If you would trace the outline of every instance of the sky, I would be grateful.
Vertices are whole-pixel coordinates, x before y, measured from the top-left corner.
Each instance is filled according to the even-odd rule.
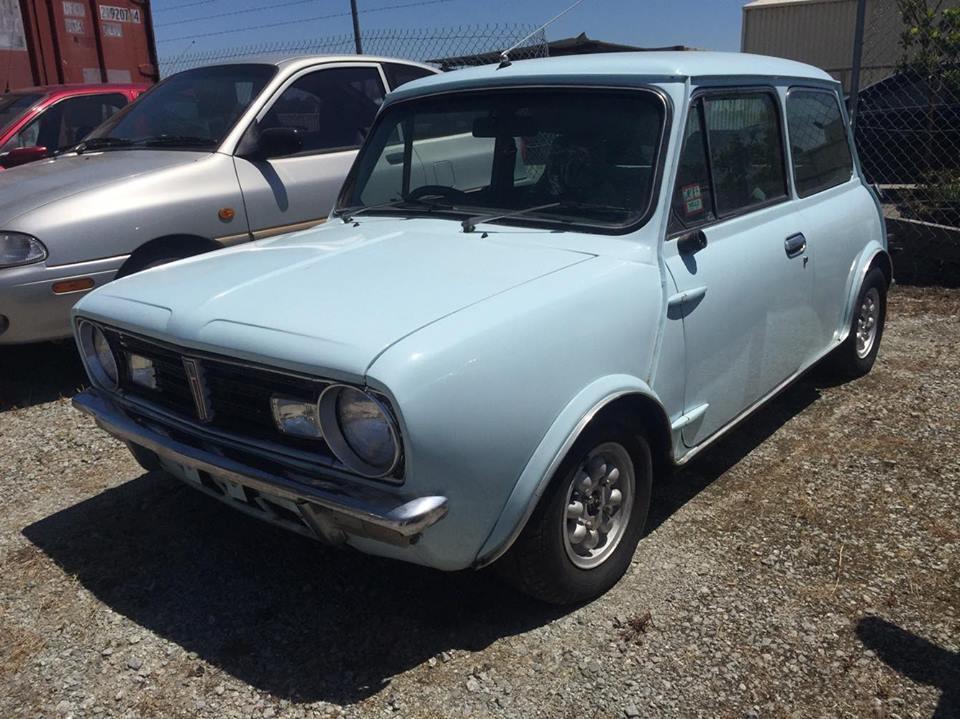
[[[243,47],[260,43],[304,40],[352,33],[349,0],[153,0],[154,24],[161,62],[179,57],[180,53]],[[746,0],[585,0],[546,30],[548,40],[569,37],[585,31],[591,38],[647,47],[681,45],[714,50],[739,50],[742,7]],[[442,28],[493,23],[520,23],[538,26],[570,5],[574,0],[357,0],[362,31],[407,28]]]

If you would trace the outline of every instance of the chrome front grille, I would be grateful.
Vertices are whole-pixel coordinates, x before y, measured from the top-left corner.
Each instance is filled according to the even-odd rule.
[[[193,353],[122,331],[104,327],[104,331],[115,354],[120,368],[120,388],[125,396],[146,401],[187,421],[208,428],[221,431],[239,439],[253,439],[313,454],[322,465],[339,466],[339,462],[322,439],[305,439],[289,436],[279,431],[275,424],[270,404],[271,396],[278,394],[314,402],[331,382],[238,363],[230,359],[203,353]],[[130,375],[128,358],[133,353],[151,360],[155,366],[156,390],[133,382]]]

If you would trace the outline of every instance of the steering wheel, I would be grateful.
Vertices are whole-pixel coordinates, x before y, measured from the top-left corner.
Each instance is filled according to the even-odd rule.
[[[416,200],[431,195],[437,195],[452,202],[465,201],[469,198],[467,193],[459,189],[447,186],[435,185],[424,185],[414,189],[407,195],[407,199],[412,200]]]

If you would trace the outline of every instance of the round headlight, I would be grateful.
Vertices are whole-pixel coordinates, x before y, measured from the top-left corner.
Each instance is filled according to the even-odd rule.
[[[342,463],[355,472],[370,477],[383,477],[394,469],[399,459],[400,450],[397,433],[392,419],[383,405],[377,398],[361,390],[344,385],[333,385],[325,390],[320,399],[320,420],[324,436],[333,452]]]
[[[115,356],[104,333],[97,327],[87,322],[83,322],[80,326],[80,341],[87,370],[95,384],[108,389],[117,389],[119,382],[119,372]]]
[[[0,232],[0,268],[10,267],[35,263],[47,259],[47,250],[36,238],[22,233],[12,232]]]

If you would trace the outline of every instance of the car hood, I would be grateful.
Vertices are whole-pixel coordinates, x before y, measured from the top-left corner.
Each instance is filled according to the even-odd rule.
[[[151,334],[172,343],[252,360],[267,361],[300,371],[360,376],[388,346],[429,324],[494,295],[591,258],[590,254],[522,243],[522,234],[483,239],[479,233],[462,233],[458,223],[447,220],[364,221],[358,227],[335,222],[301,233],[257,242],[165,265],[115,282],[87,296],[77,307],[80,313]]]
[[[11,220],[56,201],[112,183],[119,184],[142,174],[196,161],[210,154],[197,152],[144,149],[136,150],[93,152],[80,155],[72,154],[26,164],[0,173],[0,230],[14,230],[18,228],[7,225]]]

